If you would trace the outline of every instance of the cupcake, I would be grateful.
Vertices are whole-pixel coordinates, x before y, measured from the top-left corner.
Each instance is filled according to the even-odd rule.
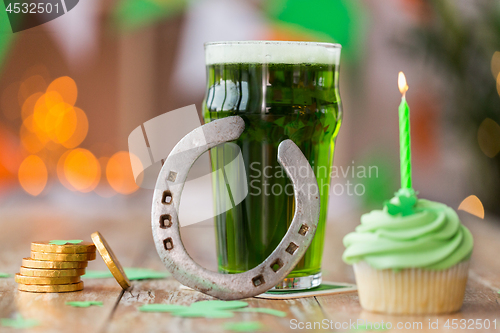
[[[346,235],[343,242],[346,248],[342,258],[347,264],[353,264],[361,306],[366,310],[391,314],[440,314],[458,311],[462,305],[468,276],[469,261],[473,247],[473,239],[469,230],[462,225],[455,211],[444,204],[422,199],[418,199],[413,189],[404,188],[398,191],[393,199],[385,203],[382,210],[375,210],[362,216],[360,225],[351,233]]]

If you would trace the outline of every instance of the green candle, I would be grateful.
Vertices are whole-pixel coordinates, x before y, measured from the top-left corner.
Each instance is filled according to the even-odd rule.
[[[399,118],[400,140],[400,162],[401,184],[401,188],[412,188],[411,163],[411,148],[410,125],[409,106],[406,100],[405,95],[408,88],[404,74],[399,72],[398,84],[400,92],[402,93],[402,98],[401,103],[399,106]]]

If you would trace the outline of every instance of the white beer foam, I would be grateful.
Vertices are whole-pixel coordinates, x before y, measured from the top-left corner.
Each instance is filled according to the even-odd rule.
[[[310,63],[338,65],[340,60],[341,45],[328,43],[302,42],[274,41],[240,41],[238,42],[217,42],[205,44],[205,50],[206,64],[233,63],[264,63],[295,64]]]

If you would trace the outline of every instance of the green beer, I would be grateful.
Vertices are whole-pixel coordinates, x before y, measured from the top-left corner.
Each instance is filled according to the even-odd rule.
[[[248,193],[243,200],[215,217],[218,266],[220,272],[237,273],[246,271],[260,264],[275,249],[288,229],[294,213],[293,187],[277,160],[278,145],[285,139],[292,139],[303,152],[315,173],[320,191],[321,213],[315,238],[301,261],[277,289],[302,289],[317,286],[321,281],[321,264],[327,212],[330,178],[335,140],[341,124],[341,110],[338,82],[340,47],[336,44],[292,42],[230,42],[206,44],[207,75],[207,89],[203,107],[203,115],[206,122],[234,115],[241,116],[245,122],[245,130],[239,139],[234,142],[240,149],[235,149],[235,145],[222,145],[211,150],[211,164],[214,171],[225,167],[226,174],[213,173],[213,186],[216,208],[226,206],[228,198],[227,177],[239,178],[248,185]],[[240,152],[243,158],[245,173],[231,169],[230,164]]]

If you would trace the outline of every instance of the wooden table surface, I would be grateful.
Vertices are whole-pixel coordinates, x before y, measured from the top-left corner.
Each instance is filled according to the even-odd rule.
[[[490,319],[492,328],[494,319],[498,327],[489,331],[500,331],[500,296],[497,292],[500,288],[500,222],[481,220],[465,213],[459,213],[475,237],[475,244],[465,301],[461,311],[452,315],[438,316],[392,316],[366,312],[361,309],[356,292],[335,295],[286,300],[245,299],[251,307],[264,307],[276,309],[286,312],[288,317],[280,318],[265,314],[251,313],[237,313],[230,319],[179,318],[167,313],[141,313],[137,308],[141,305],[151,303],[187,304],[212,298],[201,293],[179,289],[180,284],[171,278],[155,280],[134,281],[131,290],[123,291],[113,279],[85,279],[85,289],[80,292],[53,294],[42,294],[18,292],[13,277],[0,279],[0,318],[12,318],[17,314],[40,321],[40,325],[24,331],[48,332],[225,332],[223,325],[227,322],[260,321],[264,326],[262,332],[296,332],[291,323],[323,322],[327,321],[333,325],[333,329],[316,328],[316,332],[352,331],[348,329],[335,329],[335,325],[361,319],[373,322],[391,322],[394,328],[399,322],[411,326],[422,322],[422,329],[392,329],[392,331],[429,331],[428,322],[439,322],[439,329],[434,331],[460,331],[460,329],[447,329],[443,326],[448,319],[467,319],[468,326],[472,321]],[[148,201],[133,209],[127,202],[114,201],[101,207],[98,213],[84,207],[93,205],[84,201],[79,205],[67,206],[63,209],[46,199],[43,203],[33,200],[24,205],[11,202],[0,206],[0,272],[17,273],[22,258],[29,256],[30,242],[37,240],[89,238],[92,232],[98,230],[104,235],[125,267],[142,267],[165,270],[154,248],[150,227]],[[341,239],[359,223],[359,213],[328,221],[323,267],[323,280],[355,283],[352,268],[341,261],[343,249]],[[206,222],[182,228],[183,240],[188,250],[196,261],[208,268],[215,268],[215,246],[212,226]],[[104,302],[104,307],[74,308],[64,304],[68,301],[80,301],[96,300]],[[106,269],[100,257],[89,263],[89,269]],[[1,332],[20,331],[0,327]]]

